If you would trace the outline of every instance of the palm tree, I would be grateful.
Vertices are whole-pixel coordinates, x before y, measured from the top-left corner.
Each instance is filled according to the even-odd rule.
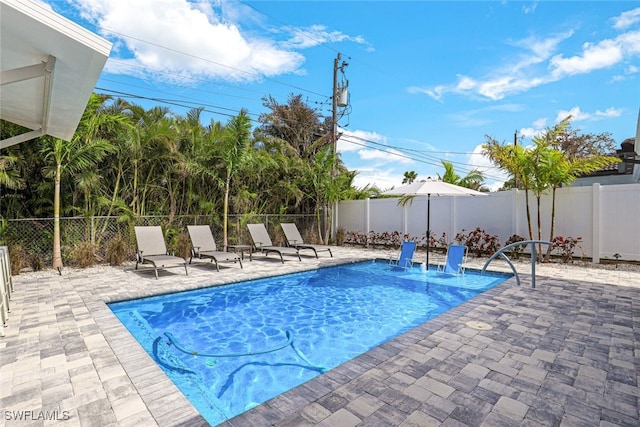
[[[474,169],[468,173],[465,177],[461,177],[455,172],[453,164],[444,160],[440,160],[446,170],[443,176],[437,175],[444,182],[476,190],[480,190],[484,182],[484,175],[479,169]]]
[[[228,229],[229,197],[232,178],[243,164],[245,160],[247,152],[250,147],[251,125],[251,121],[247,114],[247,111],[243,109],[238,115],[230,119],[225,128],[223,144],[221,148],[221,155],[225,170],[224,181],[223,223],[223,245],[225,251],[228,245]]]
[[[94,94],[90,98],[77,130],[71,141],[64,141],[57,138],[43,137],[44,143],[41,150],[46,163],[44,175],[54,179],[54,201],[53,205],[54,223],[53,246],[53,266],[60,274],[63,267],[61,252],[60,225],[61,193],[61,182],[63,174],[78,175],[93,168],[113,150],[113,145],[108,141],[100,137],[99,132],[102,127],[111,123],[121,121],[120,117],[100,113],[100,108],[104,99]]]
[[[417,178],[418,174],[414,171],[405,171],[403,175],[404,176],[402,182],[402,184],[410,184],[414,182]]]
[[[19,163],[19,158],[13,151],[0,156],[0,185],[5,187],[8,189],[19,189],[24,187],[24,179],[20,177],[20,176],[16,169],[16,164]]]
[[[588,157],[576,157],[568,153],[561,151],[558,144],[554,142],[551,149],[546,151],[544,155],[540,160],[540,166],[544,171],[545,177],[552,189],[552,197],[551,220],[549,239],[551,242],[555,237],[556,197],[556,191],[560,186],[570,184],[582,174],[586,174],[594,172],[615,163],[620,162],[620,159],[616,157],[593,154]],[[549,245],[546,257],[549,257],[552,247]]]
[[[518,185],[525,189],[525,202],[526,214],[528,226],[529,238],[533,240],[533,233],[530,209],[529,206],[529,191],[531,187],[532,177],[531,168],[531,159],[526,149],[520,145],[501,144],[489,137],[486,137],[486,141],[483,145],[483,154],[487,156],[493,163],[513,177],[518,179]]]

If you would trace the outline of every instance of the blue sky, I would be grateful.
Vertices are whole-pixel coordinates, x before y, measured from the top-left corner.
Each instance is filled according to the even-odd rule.
[[[255,120],[264,110],[261,99],[268,95],[285,104],[290,94],[302,94],[307,104],[330,117],[334,61],[340,53],[344,73],[338,73],[338,84],[348,85],[349,106],[341,110],[339,149],[347,168],[359,171],[355,184],[360,187],[369,184],[385,189],[400,185],[404,171],[417,171],[419,179],[444,174],[441,159],[452,162],[460,176],[477,167],[484,171],[490,188],[498,188],[505,177],[479,154],[486,135],[509,144],[517,133],[527,145],[531,137],[571,114],[573,127],[585,133],[610,132],[618,146],[624,139],[635,136],[640,99],[640,1],[355,1],[242,1],[132,0],[59,0],[46,2],[57,12],[115,43],[111,55],[97,84],[96,92],[113,94],[147,107],[160,103],[179,115],[199,105],[205,108],[206,125],[211,118],[224,123],[244,107]]]

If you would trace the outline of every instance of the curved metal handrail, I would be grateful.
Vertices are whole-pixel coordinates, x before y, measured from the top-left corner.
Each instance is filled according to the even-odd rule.
[[[519,276],[513,264],[504,252],[506,250],[516,246],[528,245],[532,245],[531,259],[532,288],[535,288],[535,266],[537,255],[535,244],[553,245],[553,243],[549,241],[537,240],[523,240],[508,245],[502,248],[495,253],[487,260],[482,269],[482,273],[484,273],[487,267],[494,258],[500,256],[509,264],[516,278],[517,284],[520,287],[520,281]]]

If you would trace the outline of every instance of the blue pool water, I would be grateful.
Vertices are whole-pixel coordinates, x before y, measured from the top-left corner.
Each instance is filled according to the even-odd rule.
[[[431,269],[427,272],[417,267],[407,270],[392,268],[385,262],[371,261],[197,290],[110,304],[110,308],[211,425],[215,425],[243,412],[379,345],[497,285],[512,276],[492,273],[481,274],[471,271],[462,276],[441,275]]]

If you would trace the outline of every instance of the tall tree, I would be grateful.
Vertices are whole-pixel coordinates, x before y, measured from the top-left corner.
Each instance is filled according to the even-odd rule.
[[[242,110],[238,115],[230,119],[225,128],[224,139],[221,151],[225,172],[223,214],[223,244],[224,250],[227,250],[228,242],[228,225],[229,203],[229,197],[232,179],[244,162],[250,145],[251,129],[251,121],[247,114],[246,110]]]
[[[529,238],[533,240],[533,232],[529,202],[529,193],[532,183],[531,160],[526,149],[522,145],[500,144],[497,140],[485,135],[486,141],[483,145],[483,154],[501,169],[508,173],[512,177],[518,179],[518,185],[525,189],[525,205],[528,228]]]
[[[539,166],[545,179],[552,189],[552,202],[549,240],[553,241],[555,237],[556,200],[556,191],[560,186],[569,184],[583,174],[591,173],[620,161],[617,157],[604,155],[603,150],[613,149],[610,138],[607,134],[591,135],[580,135],[570,127],[571,115],[557,126],[557,132],[553,132],[549,142],[550,147],[540,159]],[[548,246],[547,259],[550,255],[552,247]]]
[[[254,136],[258,141],[265,141],[272,146],[276,146],[276,140],[288,145],[291,150],[286,149],[287,155],[298,157],[301,161],[294,163],[302,165],[314,162],[318,153],[322,152],[326,146],[332,147],[332,127],[330,123],[322,120],[318,111],[308,106],[303,100],[301,95],[290,95],[286,104],[280,104],[272,97],[264,98],[264,104],[270,111],[260,116],[259,120],[261,124],[255,131]],[[316,212],[316,198],[308,180],[304,179],[304,167],[296,167],[296,175],[283,178],[293,185],[299,186],[303,197],[292,210],[290,206],[282,205],[281,208],[290,209],[290,213],[299,213],[304,214]]]
[[[324,146],[331,144],[331,135],[332,127],[327,123],[321,121],[321,117],[318,111],[308,106],[303,100],[301,95],[290,94],[287,104],[280,104],[270,96],[263,99],[263,105],[271,111],[261,115],[259,119],[261,124],[258,130],[265,134],[285,141],[295,149],[301,158],[311,161]]]
[[[104,98],[92,94],[76,131],[71,141],[66,141],[56,138],[46,137],[42,138],[45,142],[42,147],[42,153],[47,164],[45,174],[54,180],[54,201],[53,205],[54,221],[53,248],[53,268],[61,272],[63,265],[61,254],[60,223],[60,214],[61,182],[63,174],[67,173],[71,175],[78,174],[95,167],[97,163],[113,151],[113,145],[108,141],[99,137],[100,128],[112,122],[121,120],[121,118],[99,113]]]

